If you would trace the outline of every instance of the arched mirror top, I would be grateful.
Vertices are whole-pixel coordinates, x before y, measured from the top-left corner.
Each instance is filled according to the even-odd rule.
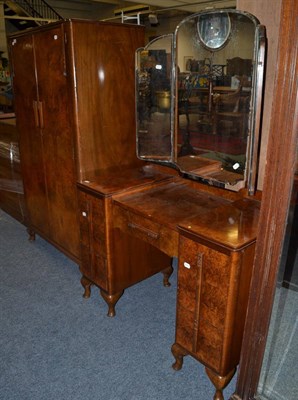
[[[174,34],[160,37],[137,51],[136,77],[137,97],[137,146],[139,158],[168,164],[177,169],[186,177],[233,190],[238,190],[246,186],[250,193],[254,192],[256,181],[257,159],[265,48],[265,31],[256,18],[250,14],[236,10],[226,10],[204,12],[190,15],[179,23]],[[141,81],[146,75],[146,85]]]

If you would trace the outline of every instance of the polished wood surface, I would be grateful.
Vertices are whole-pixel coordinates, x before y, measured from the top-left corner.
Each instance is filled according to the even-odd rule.
[[[240,200],[213,210],[180,229],[177,306],[176,323],[176,336],[172,351],[176,361],[173,365],[174,369],[181,369],[184,356],[190,354],[206,366],[206,372],[216,389],[214,399],[219,400],[223,399],[222,391],[232,378],[239,362],[250,283],[254,255],[259,208],[258,202],[247,200]]]
[[[259,214],[260,202],[247,198],[234,201],[229,204],[225,204],[215,208],[210,211],[192,219],[188,219],[187,223],[180,224],[181,229],[187,234],[193,233],[203,239],[207,239],[210,243],[210,247],[213,243],[214,246],[218,245],[234,251],[239,250],[255,241],[257,233],[258,220]]]
[[[224,190],[216,189],[204,191],[205,187],[174,176],[170,181],[141,188],[131,193],[121,193],[113,197],[113,233],[117,232],[117,240],[123,237],[137,239],[158,249],[169,256],[179,256],[176,326],[176,336],[172,351],[175,358],[174,369],[181,369],[184,355],[191,355],[205,365],[207,374],[214,385],[216,390],[214,400],[223,400],[223,390],[233,376],[239,361],[253,261],[260,203],[256,200],[243,197],[239,194],[226,194]],[[123,258],[128,256],[123,247]]]
[[[97,170],[109,168],[115,165],[139,164],[135,154],[134,124],[134,51],[144,42],[144,30],[141,26],[73,20],[56,23],[32,30],[12,35],[9,40],[13,77],[15,108],[20,139],[20,149],[26,202],[28,213],[27,224],[33,239],[35,231],[76,261],[80,262],[79,220],[77,214],[77,203],[76,180],[86,179]]]
[[[141,165],[137,167],[124,167],[118,166],[110,170],[97,171],[90,176],[88,180],[83,180],[77,184],[79,188],[83,188],[91,194],[96,194],[100,193],[104,196],[114,196],[122,193],[130,193],[143,187],[148,188],[152,184],[176,177],[169,170],[152,164],[141,162]]]
[[[26,223],[35,228],[40,227],[47,237],[49,234],[49,220],[47,210],[46,184],[44,177],[45,168],[42,157],[42,138],[41,133],[35,119],[36,114],[33,109],[33,104],[37,105],[37,87],[35,71],[35,66],[33,42],[33,37],[30,35],[20,38],[14,43],[10,58],[13,72],[14,102],[17,119],[17,127],[19,134],[20,154],[22,165],[22,175],[24,183],[25,198],[30,195],[30,202],[26,201]],[[52,50],[51,45],[48,50]]]
[[[93,22],[78,22],[67,25],[67,32],[72,35],[73,47],[67,47],[67,51],[71,52],[73,56],[68,58],[72,59],[71,72],[73,83],[78,93],[75,106],[79,117],[77,129],[85,133],[76,135],[78,142],[78,157],[80,165],[79,180],[87,179],[95,170],[99,171],[117,166],[129,166],[138,164],[136,156],[135,123],[135,78],[134,74],[135,64],[135,50],[144,43],[144,28],[140,26],[115,23]]]
[[[156,185],[161,185],[164,181],[173,180],[173,175],[160,172],[158,168],[145,164],[142,168],[123,168],[112,173],[104,171],[98,174],[91,180],[78,183],[79,209],[81,240],[82,260],[80,266],[82,274],[81,282],[84,288],[84,297],[90,297],[90,288],[94,284],[100,288],[100,293],[108,305],[108,316],[115,316],[115,306],[126,288],[158,272],[162,272],[164,276],[163,281],[164,286],[169,286],[169,278],[172,272],[171,258],[155,247],[137,237],[126,236],[112,224],[115,217],[113,206],[113,197],[125,192],[129,193]]]
[[[123,193],[123,195],[119,194],[115,200],[115,205],[120,204],[125,208],[133,210],[141,215],[145,215],[158,222],[160,222],[174,229],[184,221],[191,218],[203,213],[208,209],[212,209],[222,204],[228,204],[232,201],[237,200],[241,197],[238,193],[226,192],[224,190],[210,187],[179,177],[173,177],[173,181],[165,183],[161,186],[157,186],[150,189],[146,188],[137,192],[129,194]],[[170,208],[175,204],[174,209]],[[159,210],[163,210],[162,214]]]
[[[98,286],[102,296],[108,305],[108,316],[115,316],[115,306],[126,288],[158,272],[163,272],[163,285],[168,286],[172,271],[171,260],[174,255],[179,257],[176,339],[172,349],[176,360],[174,368],[181,369],[184,356],[190,354],[204,364],[208,375],[216,389],[215,400],[223,399],[222,391],[233,375],[239,359],[258,218],[259,203],[244,197],[243,193],[233,193],[188,181],[149,165],[141,164],[135,157],[134,114],[134,51],[143,39],[143,31],[141,27],[123,25],[67,21],[11,38],[17,116],[20,131],[29,226],[74,259],[79,260],[85,297],[90,297],[92,284]],[[47,76],[49,69],[45,62],[57,69],[51,78]],[[51,91],[56,85],[59,90],[55,97]],[[45,42],[54,42],[43,52]],[[53,101],[61,93],[61,100]],[[25,62],[26,68],[19,67]]]
[[[288,214],[293,185],[297,155],[298,132],[297,127],[298,103],[297,98],[298,82],[297,78],[298,68],[298,42],[291,39],[298,36],[297,16],[298,12],[298,4],[296,0],[283,0],[280,17],[279,46],[277,68],[273,93],[274,93],[268,144],[262,203],[260,214],[258,237],[256,248],[256,256],[253,270],[252,283],[253,290],[249,299],[243,344],[243,349],[235,394],[232,400],[249,400],[259,398],[258,387],[269,328],[276,287],[276,281],[281,259],[284,244],[286,227],[288,223]]]

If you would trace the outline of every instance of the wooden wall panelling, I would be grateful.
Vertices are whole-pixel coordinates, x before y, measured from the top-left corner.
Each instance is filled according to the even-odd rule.
[[[297,37],[297,27],[298,3],[294,0],[283,0],[282,5],[278,57],[277,73],[275,79],[274,99],[271,117],[269,141],[267,155],[266,171],[265,175],[255,260],[243,342],[243,348],[236,390],[232,400],[246,400],[255,399],[265,348],[276,284],[277,274],[284,237],[295,169],[296,160],[298,123],[297,119],[298,113],[297,93],[298,85],[297,41],[293,41],[293,37]]]

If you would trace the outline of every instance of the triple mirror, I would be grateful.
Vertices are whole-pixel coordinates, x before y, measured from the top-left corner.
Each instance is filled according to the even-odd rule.
[[[174,34],[161,36],[152,41],[145,47],[137,50],[136,55],[137,155],[140,159],[166,164],[179,170],[184,176],[236,191],[247,186],[250,193],[254,193],[256,182],[258,145],[265,50],[265,39],[264,28],[255,17],[250,14],[234,10],[216,10],[194,14],[186,18],[178,25]]]

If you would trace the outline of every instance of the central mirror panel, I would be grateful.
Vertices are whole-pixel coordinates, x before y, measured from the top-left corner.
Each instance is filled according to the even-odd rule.
[[[174,36],[169,35],[158,38],[144,48],[137,51],[136,75],[137,79],[137,146],[139,158],[168,164],[179,170],[184,176],[237,191],[246,186],[253,192],[255,183],[251,177],[255,178],[259,128],[265,41],[264,30],[256,18],[249,14],[235,10],[215,10],[189,16],[177,26]]]
[[[172,55],[173,35],[165,35],[149,43],[147,47],[139,49],[136,54],[136,82],[137,126],[137,157],[153,161],[162,161],[171,162],[174,158],[173,154],[174,150],[173,139],[173,87],[172,68],[173,62]]]

